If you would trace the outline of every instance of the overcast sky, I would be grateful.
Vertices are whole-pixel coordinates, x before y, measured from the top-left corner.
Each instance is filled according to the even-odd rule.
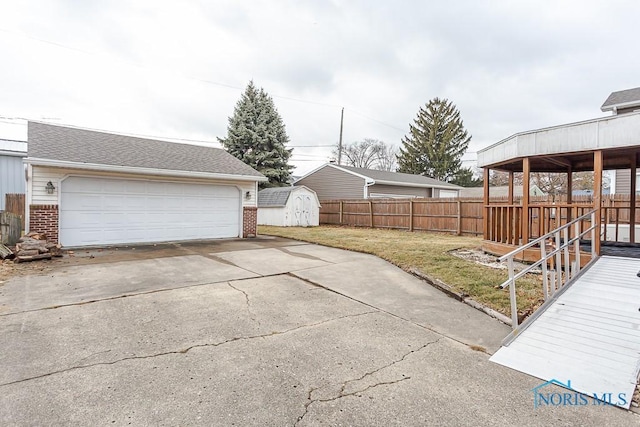
[[[477,150],[520,131],[603,116],[599,109],[610,92],[640,86],[640,52],[638,30],[640,2],[636,1],[355,1],[239,1],[172,1],[0,0],[0,138],[26,139],[25,118],[133,134],[211,141],[226,134],[227,120],[249,79],[272,95],[289,133],[297,176],[317,167],[330,157],[330,146],[338,142],[341,106],[345,108],[344,142],[373,138],[398,145],[420,107],[433,97],[446,97],[457,105],[473,141],[464,159],[474,160]]]

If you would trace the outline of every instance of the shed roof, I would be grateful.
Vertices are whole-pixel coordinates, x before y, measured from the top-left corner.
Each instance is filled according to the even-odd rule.
[[[288,186],[286,187],[278,187],[266,188],[258,192],[258,207],[282,207],[287,205],[290,194],[300,189],[305,189],[315,194],[314,191],[305,186]]]
[[[42,159],[81,164],[104,165],[167,171],[196,172],[210,174],[234,175],[246,177],[254,177],[258,180],[265,180],[263,175],[222,149],[218,148],[144,138],[73,127],[56,125],[38,122],[28,122],[28,160]]]
[[[296,187],[288,186],[290,187],[280,187],[266,188],[258,192],[258,207],[266,207],[285,206],[291,193]]]
[[[612,111],[618,108],[627,108],[636,106],[640,106],[640,87],[613,92],[609,96],[605,101],[601,108],[602,111]]]

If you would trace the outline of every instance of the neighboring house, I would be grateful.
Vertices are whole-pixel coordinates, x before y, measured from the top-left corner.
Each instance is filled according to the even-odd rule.
[[[141,138],[73,127],[54,125],[37,122],[28,122],[27,188],[27,225],[30,230],[46,233],[50,240],[58,241],[66,246],[84,246],[220,238],[247,237],[256,233],[257,210],[256,201],[258,181],[267,181],[264,176],[222,149]]]
[[[613,115],[621,115],[640,111],[640,87],[636,88],[613,92],[609,96],[602,106],[601,111],[606,112],[611,111]],[[631,174],[629,169],[617,169],[612,173],[611,186],[611,193],[620,194],[630,194],[631,182]],[[636,174],[636,191],[640,191],[639,181],[640,174]]]
[[[0,139],[0,211],[5,209],[5,195],[8,193],[25,193],[25,167],[22,160],[27,156],[27,143],[23,141]]]
[[[344,199],[399,198],[413,198],[418,197],[422,198],[437,197],[457,197],[459,191],[462,187],[419,175],[401,173],[367,169],[331,164],[325,164],[300,178],[294,184],[299,185],[305,185],[316,192],[319,200]]]
[[[304,186],[294,186],[292,187],[279,187],[263,189],[258,194],[258,224],[263,225],[286,226],[319,226],[319,212],[320,204],[316,193],[312,190]]]
[[[484,189],[480,187],[461,188],[459,197],[464,198],[482,198]],[[494,187],[490,187],[490,197],[508,197],[508,186],[496,186]],[[530,190],[530,196],[546,196],[547,194],[536,185],[531,185]],[[523,187],[520,185],[514,185],[514,189],[513,192],[515,197],[521,197],[523,193]]]

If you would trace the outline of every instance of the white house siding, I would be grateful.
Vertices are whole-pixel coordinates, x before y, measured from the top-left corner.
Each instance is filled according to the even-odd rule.
[[[24,165],[22,160],[24,156],[18,155],[12,155],[0,154],[0,210],[5,210],[5,194],[10,193],[25,193],[25,178]]]
[[[334,168],[327,165],[306,177],[296,182],[295,185],[303,185],[315,191],[319,200],[346,199],[364,199],[364,190],[365,180],[357,176]]]
[[[383,197],[384,195],[388,195],[394,197],[400,196],[417,197],[425,198],[432,197],[432,188],[398,186],[381,184],[376,184],[369,187],[368,190],[370,197]]]
[[[459,196],[459,192],[456,190],[451,190],[440,189],[439,188],[438,197],[443,198],[455,198]]]

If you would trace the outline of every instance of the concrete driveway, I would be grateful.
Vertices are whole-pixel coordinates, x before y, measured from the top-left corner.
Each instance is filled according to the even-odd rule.
[[[251,240],[131,247],[97,251],[79,251],[72,256],[26,271],[0,285],[0,425],[262,425],[277,426],[334,425],[379,426],[398,425],[638,425],[639,417],[615,407],[598,406],[534,408],[532,389],[542,382],[487,361],[509,329],[478,311],[448,297],[419,280],[376,257],[282,239],[263,237]]]

